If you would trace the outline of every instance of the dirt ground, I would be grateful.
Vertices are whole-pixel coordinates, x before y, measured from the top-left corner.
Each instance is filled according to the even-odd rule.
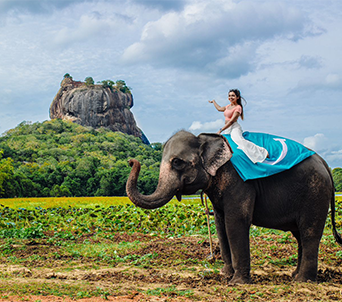
[[[14,264],[4,260],[0,264],[1,275],[0,282],[1,295],[0,301],[67,301],[97,302],[102,301],[134,302],[141,301],[171,301],[175,302],[206,301],[342,301],[342,258],[335,255],[342,249],[335,245],[321,245],[318,278],[318,282],[300,283],[292,281],[291,274],[295,268],[292,257],[296,254],[296,248],[294,244],[285,241],[275,235],[271,242],[269,238],[251,238],[252,272],[252,284],[233,286],[228,285],[228,280],[219,273],[223,263],[219,255],[219,247],[216,239],[214,243],[216,263],[211,265],[205,260],[209,252],[209,243],[195,236],[178,238],[163,238],[137,234],[121,234],[112,240],[119,242],[134,242],[139,238],[140,245],[133,250],[142,257],[153,252],[154,256],[138,265],[134,261],[110,264],[100,263],[95,267],[90,265],[93,259],[83,256],[76,259],[66,254],[55,258],[51,256],[61,251],[60,247],[49,245],[44,239],[26,243],[24,248],[20,246],[12,246],[13,256],[23,259],[20,263]],[[87,294],[72,297],[64,294],[63,290],[68,289]],[[34,255],[40,255],[35,260]],[[54,292],[49,296],[47,292]],[[13,288],[18,288],[17,293]]]

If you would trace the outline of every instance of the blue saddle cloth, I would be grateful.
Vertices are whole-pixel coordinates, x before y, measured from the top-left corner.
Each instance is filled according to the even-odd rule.
[[[258,163],[254,164],[236,144],[232,140],[230,135],[224,134],[233,150],[233,154],[231,161],[233,165],[243,180],[255,179],[270,176],[283,171],[289,169],[315,153],[299,143],[289,139],[264,133],[244,132],[243,137],[247,140],[251,141],[257,145],[266,148],[269,154],[270,158],[268,158],[262,163]]]

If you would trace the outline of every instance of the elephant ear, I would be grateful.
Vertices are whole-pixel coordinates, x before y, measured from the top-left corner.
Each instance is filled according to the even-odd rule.
[[[232,156],[233,152],[226,138],[221,135],[217,134],[207,133],[203,133],[198,136],[200,143],[200,156],[202,160],[202,163],[205,169],[210,175],[215,176],[218,169],[228,161]]]

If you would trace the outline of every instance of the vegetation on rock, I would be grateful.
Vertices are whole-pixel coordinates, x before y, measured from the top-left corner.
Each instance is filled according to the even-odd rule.
[[[98,83],[101,83],[103,88],[106,88],[115,89],[124,93],[131,93],[131,88],[127,86],[124,80],[118,80],[115,82],[111,80],[101,80],[103,81],[98,81]]]

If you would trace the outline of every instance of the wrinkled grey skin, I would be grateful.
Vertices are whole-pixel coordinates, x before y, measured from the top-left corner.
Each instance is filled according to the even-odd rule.
[[[289,170],[269,177],[244,182],[240,177],[229,160],[233,154],[227,141],[223,136],[215,134],[201,134],[197,137],[190,133],[180,130],[165,143],[161,165],[159,181],[156,191],[148,196],[141,195],[137,189],[137,181],[140,168],[139,162],[135,160],[130,161],[132,168],[126,187],[127,195],[133,203],[142,208],[151,209],[160,207],[167,203],[175,194],[180,201],[182,194],[192,194],[201,189],[208,195],[213,205],[216,225],[224,266],[222,271],[230,280],[231,284],[250,282],[250,260],[249,231],[251,224],[263,227],[277,229],[291,232],[298,241],[298,264],[293,276],[296,281],[316,280],[317,272],[319,243],[322,235],[329,207],[331,205],[333,233],[337,242],[342,244],[342,240],[336,230],[335,223],[335,205],[333,181],[329,168],[322,158],[315,154]]]

